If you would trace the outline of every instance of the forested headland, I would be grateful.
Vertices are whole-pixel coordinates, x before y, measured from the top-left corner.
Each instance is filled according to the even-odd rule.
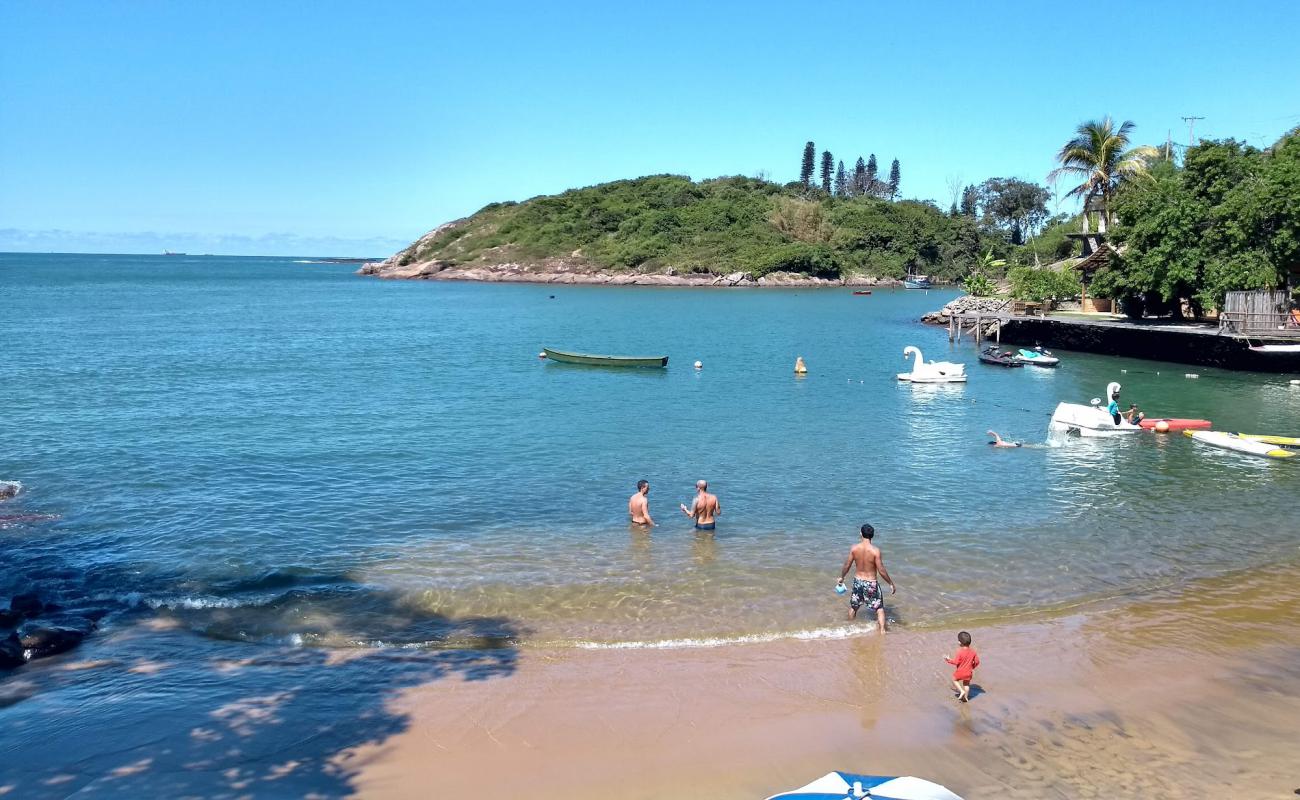
[[[1013,177],[996,177],[972,184],[950,175],[946,208],[931,200],[901,199],[902,169],[896,158],[883,173],[874,154],[854,159],[852,167],[808,141],[801,154],[798,180],[780,184],[764,177],[727,176],[696,181],[681,175],[655,175],[611,182],[517,202],[493,203],[464,219],[441,226],[368,272],[399,277],[437,277],[439,272],[513,270],[678,275],[744,274],[749,280],[781,272],[828,279],[862,277],[898,279],[912,271],[963,284],[974,294],[1005,292],[1033,299],[1077,295],[1080,285],[1068,259],[1079,254],[1078,232],[1099,229],[1116,256],[1095,277],[1089,293],[1099,297],[1143,298],[1153,306],[1187,299],[1200,307],[1214,307],[1229,289],[1283,285],[1291,271],[1300,271],[1300,138],[1293,132],[1263,151],[1232,141],[1206,141],[1184,150],[1130,144],[1133,123],[1114,124],[1108,119],[1083,123],[1057,156],[1059,165],[1044,184]],[[1081,199],[1089,214],[1049,214],[1054,192]]]

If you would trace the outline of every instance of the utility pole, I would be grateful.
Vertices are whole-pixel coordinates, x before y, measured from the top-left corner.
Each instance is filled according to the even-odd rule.
[[[1189,130],[1189,147],[1194,146],[1195,144],[1193,133],[1194,127],[1196,121],[1205,119],[1205,116],[1185,116],[1181,119],[1188,124]]]
[[[1165,153],[1167,162],[1171,160],[1171,147],[1172,143],[1171,134],[1171,129],[1167,129],[1167,136],[1166,151]]]

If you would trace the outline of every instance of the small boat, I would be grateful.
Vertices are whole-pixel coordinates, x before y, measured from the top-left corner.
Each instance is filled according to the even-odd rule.
[[[1113,417],[1100,405],[1102,400],[1094,399],[1091,405],[1060,403],[1053,413],[1049,425],[1049,431],[1075,436],[1088,437],[1102,437],[1140,432],[1144,429],[1122,418],[1117,425]],[[1106,388],[1105,398],[1116,397],[1120,389],[1120,383],[1111,382]]]
[[[165,250],[163,254],[165,256],[186,256],[188,253],[180,252],[176,252]]]
[[[861,290],[859,291],[853,291],[852,294],[856,296],[865,296],[873,294],[871,290]]]
[[[904,281],[904,285],[906,289],[931,289],[932,285],[927,275],[909,275]]]
[[[1249,349],[1254,352],[1268,354],[1295,354],[1300,353],[1300,344],[1264,344],[1256,346],[1249,346]]]
[[[1166,423],[1168,431],[1205,430],[1212,427],[1212,421],[1200,419],[1164,418],[1144,418],[1138,423],[1141,428],[1150,430],[1156,428],[1158,424],[1162,422]]]
[[[543,353],[548,360],[565,363],[595,366],[660,368],[668,366],[668,356],[637,357],[572,353],[543,347]]]
[[[979,359],[982,363],[1011,368],[1020,368],[1024,366],[1024,362],[1019,359],[1015,354],[1009,351],[1000,352],[994,347],[987,347],[979,355]]]
[[[964,371],[965,365],[951,362],[934,362],[924,363],[921,351],[917,347],[908,345],[903,351],[905,359],[909,354],[914,357],[913,370],[908,373],[901,373],[897,375],[898,380],[916,383],[951,383],[966,382],[967,378]]]
[[[800,788],[771,796],[767,800],[852,800],[856,798],[875,798],[879,800],[963,800],[944,786],[926,780],[909,776],[896,777],[861,775],[836,771],[828,774]]]
[[[1055,357],[1051,352],[1039,346],[1032,349],[1019,349],[1016,355],[1019,360],[1023,363],[1044,367],[1054,367],[1060,364],[1059,358]]]
[[[1283,447],[1300,447],[1300,437],[1291,437],[1268,435],[1263,435],[1241,434],[1237,434],[1240,438]]]
[[[1223,432],[1219,431],[1188,430],[1183,431],[1184,435],[1192,438],[1196,441],[1222,448],[1244,453],[1272,458],[1290,458],[1296,456],[1296,452],[1278,447],[1267,442],[1244,438],[1234,433]]]

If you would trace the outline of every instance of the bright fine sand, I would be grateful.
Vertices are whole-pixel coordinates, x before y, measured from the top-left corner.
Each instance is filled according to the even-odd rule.
[[[886,636],[670,650],[525,651],[517,674],[505,680],[437,682],[405,691],[391,701],[394,711],[410,716],[410,728],[385,742],[343,753],[337,766],[360,772],[355,785],[367,797],[692,798],[761,798],[836,769],[878,774],[912,774],[940,782],[967,798],[1211,797],[1283,798],[1300,785],[1300,594],[1290,566],[1208,581],[1143,599],[1074,609],[1066,614],[970,627],[982,660],[970,705],[957,704],[948,689],[949,666],[941,660],[955,648],[955,630],[898,630]]]

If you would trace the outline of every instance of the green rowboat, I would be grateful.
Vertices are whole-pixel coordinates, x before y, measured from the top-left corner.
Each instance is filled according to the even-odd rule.
[[[618,356],[573,353],[544,348],[542,349],[547,359],[563,363],[613,367],[635,367],[658,368],[666,367],[668,362],[668,356],[642,357]]]

